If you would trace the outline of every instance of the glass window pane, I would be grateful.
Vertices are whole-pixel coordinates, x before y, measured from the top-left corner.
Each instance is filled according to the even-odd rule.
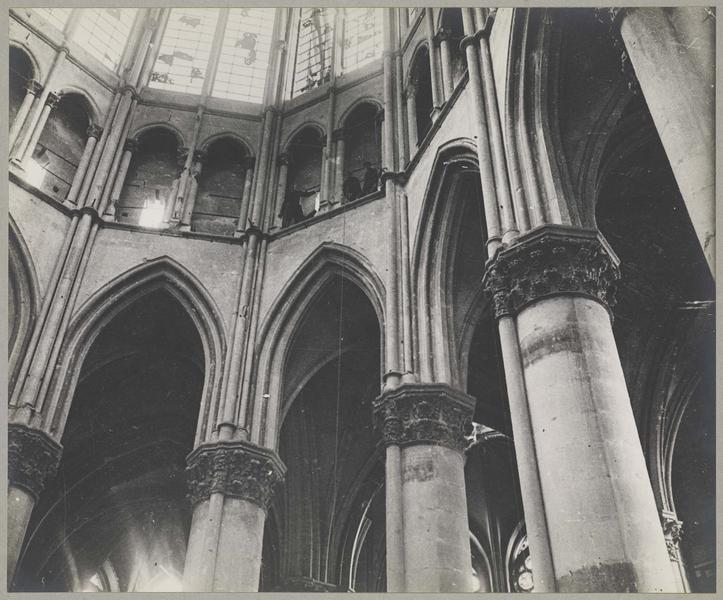
[[[292,89],[292,97],[309,91],[329,81],[331,74],[331,52],[333,36],[333,12],[325,8],[301,8],[299,14],[298,36],[296,51],[296,59]]]
[[[149,86],[153,88],[199,94],[202,89],[208,63],[218,15],[218,9],[177,8],[171,10],[157,59],[151,74]]]
[[[344,32],[342,44],[342,66],[345,71],[350,71],[369,63],[379,56],[382,44],[382,10],[373,8],[347,8],[344,12]]]
[[[212,93],[213,96],[254,102],[262,102],[269,60],[275,9],[265,8],[230,9]]]
[[[117,68],[132,28],[137,9],[124,9],[110,7],[97,9],[84,9],[80,11],[80,19],[76,30],[72,38],[92,55],[113,71]]]
[[[33,10],[49,23],[61,31],[63,30],[73,10],[69,8],[34,8]]]

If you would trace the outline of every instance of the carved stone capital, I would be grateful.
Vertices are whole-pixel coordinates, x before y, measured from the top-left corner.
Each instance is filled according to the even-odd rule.
[[[488,264],[483,281],[485,289],[492,299],[496,318],[515,315],[526,306],[543,298],[559,295],[579,295],[597,300],[610,310],[614,304],[614,284],[620,278],[619,261],[599,232],[558,226],[547,226],[519,239],[515,244],[498,252]]]
[[[244,499],[266,510],[273,496],[275,487],[283,481],[286,469],[275,451],[244,441],[230,441],[203,445],[194,450],[188,457],[186,470],[190,501],[193,505],[207,499],[214,493],[221,493],[226,496]]]
[[[344,135],[345,133],[344,128],[338,128],[332,132],[332,140],[335,141],[343,140],[344,139]]]
[[[680,562],[679,546],[683,533],[683,524],[674,513],[663,510],[661,516],[661,523],[668,552],[670,559],[676,561]]]
[[[26,91],[31,94],[37,97],[42,93],[43,87],[38,81],[33,79],[29,79],[26,83]]]
[[[470,427],[475,403],[473,398],[444,384],[414,384],[402,384],[402,385],[379,396],[374,403],[374,412],[376,427],[381,432],[385,445],[409,446],[414,445],[440,445],[463,453],[467,444],[465,437],[465,430]]]
[[[124,151],[131,151],[129,152],[134,153],[138,152],[139,144],[138,140],[134,139],[127,139],[125,142],[123,147]]]
[[[55,476],[62,454],[62,447],[43,432],[20,424],[10,424],[8,434],[8,469],[9,483],[30,493],[36,501],[48,482]]]
[[[206,151],[198,149],[199,150],[194,150],[193,155],[193,162],[196,163],[202,163],[202,164],[206,161],[207,157],[208,156]]]
[[[103,128],[97,124],[91,124],[87,129],[86,133],[88,137],[92,137],[98,139],[100,138],[103,132]]]
[[[55,108],[61,99],[61,95],[58,93],[50,92],[46,99],[45,104],[51,108],[51,110]]]

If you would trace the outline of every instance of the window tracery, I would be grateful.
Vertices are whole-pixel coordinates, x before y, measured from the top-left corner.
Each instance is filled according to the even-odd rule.
[[[312,90],[330,81],[332,70],[333,18],[333,12],[326,8],[300,8],[299,13],[298,32],[292,90],[292,98]]]
[[[220,54],[217,72],[215,78],[212,95],[216,97],[258,102],[262,102],[269,61],[275,9],[263,8],[240,8],[230,10]]]
[[[133,25],[137,9],[107,7],[96,9],[84,9],[80,11],[78,26],[73,36],[74,41],[76,42],[111,70],[115,70],[119,64]]]
[[[218,9],[173,8],[170,12],[169,18],[156,61],[150,77],[149,87],[180,92],[200,94],[203,86],[210,57],[211,49],[219,13]]]
[[[382,45],[381,35],[382,27],[382,9],[368,8],[348,8],[344,10],[342,53],[342,70],[349,71],[364,66],[379,56],[379,51]]]
[[[69,19],[73,9],[69,8],[34,8],[33,10],[49,23],[61,31],[63,31],[67,22]]]

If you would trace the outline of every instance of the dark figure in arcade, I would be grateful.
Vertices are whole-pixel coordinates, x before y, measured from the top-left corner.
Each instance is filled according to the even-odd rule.
[[[301,206],[301,199],[315,194],[315,190],[302,190],[294,183],[287,191],[285,197],[279,216],[282,220],[282,227],[286,227],[298,223],[308,217],[303,214]]]
[[[362,195],[362,189],[358,178],[351,173],[347,173],[347,176],[343,183],[343,189],[344,203],[348,203],[354,201]]]
[[[364,165],[365,170],[362,191],[364,196],[377,191],[379,179],[379,173],[377,169],[372,166],[370,162],[365,162]]]

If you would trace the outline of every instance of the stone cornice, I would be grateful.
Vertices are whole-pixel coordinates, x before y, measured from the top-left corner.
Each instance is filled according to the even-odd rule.
[[[186,470],[190,501],[194,505],[209,498],[212,493],[221,493],[228,497],[244,499],[266,510],[273,496],[275,487],[283,481],[286,469],[275,451],[244,441],[230,441],[201,445],[188,456]]]
[[[610,311],[614,303],[614,284],[620,278],[619,261],[599,232],[560,226],[543,226],[518,239],[513,245],[499,251],[487,266],[483,281],[485,289],[492,299],[496,318],[515,315],[526,306],[543,298],[560,295],[576,295],[588,297],[598,301]]]
[[[465,436],[465,429],[471,426],[471,418],[474,410],[475,402],[473,398],[444,384],[428,384],[406,383],[395,389],[385,392],[374,401],[374,413],[376,426],[381,433],[385,445],[409,446],[414,445],[440,445],[463,453],[467,443]]]
[[[9,483],[30,493],[36,501],[48,482],[55,476],[62,454],[62,447],[52,439],[44,432],[19,424],[10,424],[8,432],[8,471]]]

